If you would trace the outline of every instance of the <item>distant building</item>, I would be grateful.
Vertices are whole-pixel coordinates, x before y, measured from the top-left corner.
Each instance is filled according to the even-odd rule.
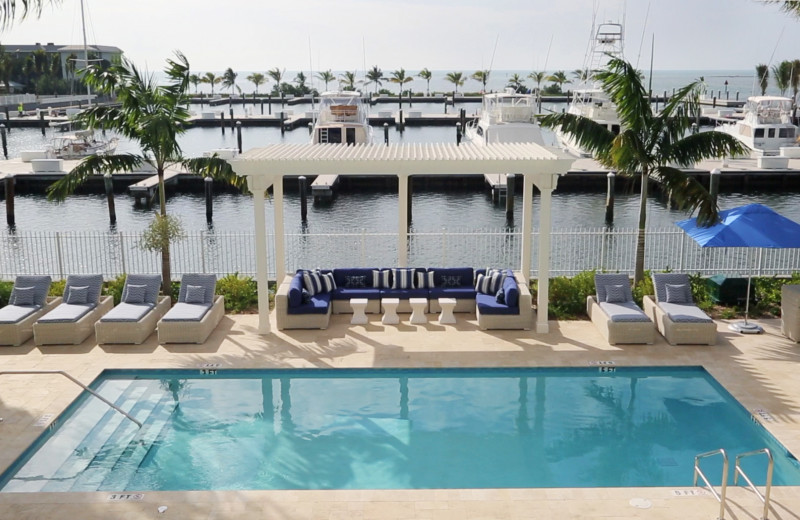
[[[84,45],[57,45],[51,42],[44,44],[38,42],[32,45],[0,44],[0,45],[7,54],[23,59],[37,51],[43,50],[48,54],[58,54],[60,58],[62,70],[62,77],[67,78],[69,67],[67,65],[71,55],[75,63],[74,69],[77,70],[84,68],[86,64],[84,60]],[[89,56],[89,62],[92,63],[96,60],[104,60],[111,64],[119,63],[123,54],[122,50],[114,46],[92,45],[87,45],[87,49]]]

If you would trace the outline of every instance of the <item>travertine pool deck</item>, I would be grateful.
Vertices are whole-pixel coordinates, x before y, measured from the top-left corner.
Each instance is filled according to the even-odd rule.
[[[760,420],[792,453],[800,455],[800,346],[780,335],[780,320],[758,321],[766,328],[765,334],[746,336],[728,331],[726,322],[719,321],[719,340],[717,346],[670,346],[660,337],[655,345],[609,346],[588,321],[551,322],[551,333],[543,334],[527,331],[479,331],[474,316],[459,314],[455,325],[409,325],[405,314],[400,325],[382,325],[379,316],[371,315],[367,325],[349,325],[349,315],[332,316],[330,328],[324,331],[285,331],[263,336],[256,334],[257,317],[253,315],[226,316],[205,345],[159,345],[155,334],[142,346],[97,346],[92,337],[81,345],[36,347],[31,340],[21,347],[0,348],[0,370],[64,370],[88,384],[105,368],[197,368],[206,363],[219,363],[221,368],[586,366],[595,361],[613,361],[618,366],[651,365],[702,365],[749,410],[764,410],[769,416]],[[133,500],[112,500],[110,493],[0,493],[0,519],[256,519],[557,519],[576,518],[717,519],[720,505],[706,492],[690,488],[664,488],[294,491],[147,492]],[[35,423],[45,414],[58,414],[79,394],[80,388],[58,375],[0,376],[0,471],[4,470],[47,426]],[[726,519],[760,519],[762,505],[749,489],[729,487]],[[769,519],[800,519],[800,487],[777,487],[772,490],[773,503]],[[168,506],[161,514],[158,506]]]

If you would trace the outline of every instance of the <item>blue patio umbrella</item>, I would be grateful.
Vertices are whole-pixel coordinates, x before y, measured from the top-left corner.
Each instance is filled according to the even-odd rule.
[[[751,204],[719,212],[721,222],[709,227],[698,227],[696,217],[675,223],[702,247],[784,248],[800,248],[800,224],[793,221],[779,214],[770,208],[760,204]],[[750,275],[748,275],[747,296],[744,323],[731,324],[730,329],[745,333],[755,333],[763,331],[759,326],[747,323],[749,307]]]

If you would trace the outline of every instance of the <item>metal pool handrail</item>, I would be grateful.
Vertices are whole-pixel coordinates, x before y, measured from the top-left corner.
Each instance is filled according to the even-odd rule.
[[[725,506],[727,485],[729,464],[728,457],[724,449],[720,449],[696,455],[694,463],[694,470],[693,485],[697,486],[697,478],[699,474],[707,487],[720,504],[719,520],[724,520]],[[710,457],[715,455],[721,455],[723,458],[723,463],[721,489],[719,495],[715,490],[699,466],[699,460]]]
[[[73,382],[92,395],[97,398],[136,424],[140,428],[142,428],[142,423],[117,406],[64,371],[46,370],[34,370],[32,371],[0,371],[0,375],[18,375],[41,374],[58,374],[62,375]]]
[[[762,520],[767,520],[768,516],[771,489],[774,465],[774,460],[770,450],[766,448],[755,450],[737,455],[735,461],[734,485],[738,484],[738,476],[741,475],[763,504],[763,513]],[[760,454],[765,454],[768,459],[768,464],[764,495],[763,496],[740,466],[740,459]]]

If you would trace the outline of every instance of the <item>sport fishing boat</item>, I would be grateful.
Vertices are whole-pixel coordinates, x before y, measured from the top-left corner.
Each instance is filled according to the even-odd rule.
[[[622,57],[624,48],[624,32],[622,24],[608,22],[599,24],[592,40],[591,47],[586,59],[585,78],[573,94],[567,113],[588,118],[604,126],[615,134],[620,132],[620,124],[615,105],[601,87],[593,78],[593,72],[602,68],[608,61],[610,57]],[[557,134],[563,146],[573,153],[583,157],[591,157],[590,153],[583,149],[571,137],[561,134]]]
[[[355,91],[345,91],[341,92],[326,92],[321,95],[319,113],[314,125],[312,135],[312,144],[334,143],[339,144],[367,144],[372,142],[372,129],[369,123],[367,106],[363,103],[360,92]]]
[[[744,106],[741,120],[723,123],[717,129],[735,137],[752,150],[765,155],[776,155],[780,153],[782,147],[797,147],[798,127],[792,123],[792,98],[776,96],[753,96],[748,98]]]
[[[531,142],[544,145],[541,128],[536,120],[536,99],[534,95],[516,93],[515,89],[509,87],[502,93],[483,94],[482,105],[478,118],[470,122],[466,127],[464,136],[466,141],[478,145],[483,145],[491,143],[526,143]]]
[[[52,158],[69,159],[77,159],[94,155],[99,155],[114,153],[119,140],[115,137],[110,139],[97,138],[92,130],[76,130],[74,133],[62,135],[53,138],[48,153]]]

